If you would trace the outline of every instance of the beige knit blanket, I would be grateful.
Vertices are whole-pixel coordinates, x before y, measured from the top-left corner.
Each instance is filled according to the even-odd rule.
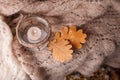
[[[77,71],[86,76],[91,76],[93,72],[94,72],[99,69],[101,65],[106,65],[106,64],[115,68],[120,68],[120,0],[0,0],[0,12],[1,16],[0,21],[0,80],[64,80],[64,77],[69,74],[75,71]],[[76,50],[73,55],[73,57],[71,61],[62,63],[54,60],[51,55],[51,53],[46,46],[43,50],[41,50],[34,48],[27,48],[23,46],[23,45],[19,43],[18,38],[16,38],[16,33],[15,31],[16,25],[20,19],[19,13],[20,14],[26,15],[31,14],[37,15],[44,17],[50,23],[52,30],[52,32],[59,30],[64,25],[76,25],[79,27],[77,28],[82,28],[88,36],[87,41],[80,50]]]

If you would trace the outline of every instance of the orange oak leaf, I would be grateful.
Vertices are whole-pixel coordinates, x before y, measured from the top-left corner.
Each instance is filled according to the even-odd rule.
[[[50,41],[49,45],[48,45],[50,50],[52,50],[52,55],[55,60],[62,62],[66,62],[72,59],[72,55],[73,51],[71,48],[72,48],[72,45],[69,44],[69,41],[65,40],[59,40],[61,41],[54,40],[52,41]]]
[[[85,43],[87,41],[85,39],[87,36],[85,33],[84,34],[82,29],[77,30],[79,31],[76,30],[76,26],[71,26],[69,32],[68,31],[68,35],[67,39],[69,40],[73,47],[78,49],[82,47],[82,44],[80,43]]]
[[[79,31],[76,30],[76,26],[71,26],[69,30],[68,27],[63,27],[63,29],[61,31],[61,36],[59,33],[59,39],[64,39],[62,40],[66,39],[64,40],[69,40],[73,47],[79,49],[83,46],[82,45],[81,43],[85,43],[87,41],[85,39],[87,36],[85,33],[84,34],[82,29],[77,30]]]

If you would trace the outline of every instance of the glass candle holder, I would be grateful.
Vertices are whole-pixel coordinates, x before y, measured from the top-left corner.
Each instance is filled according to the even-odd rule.
[[[48,21],[38,16],[28,16],[24,18],[20,21],[20,22],[16,29],[16,32],[18,40],[23,46],[28,47],[35,47],[42,46],[47,43],[50,36],[50,32],[51,32],[49,23],[47,22]]]

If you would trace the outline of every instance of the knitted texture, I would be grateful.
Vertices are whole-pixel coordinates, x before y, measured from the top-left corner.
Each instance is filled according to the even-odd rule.
[[[11,4],[11,6],[7,5],[7,3],[2,0],[0,0],[0,4],[4,3],[4,5],[0,5],[0,12],[3,15],[8,16],[6,20],[10,17],[16,13],[31,14],[35,14],[39,15],[44,16],[45,19],[47,19],[51,26],[52,30],[52,32],[57,31],[63,27],[60,26],[65,25],[69,25],[73,24],[78,26],[78,28],[82,28],[88,36],[87,41],[80,50],[76,50],[73,54],[73,58],[71,61],[62,63],[55,61],[52,57],[51,53],[47,48],[47,47],[41,50],[38,48],[27,48],[20,44],[15,36],[12,36],[10,31],[6,30],[6,33],[9,34],[10,39],[0,37],[0,43],[5,45],[8,42],[10,46],[5,47],[7,48],[9,52],[5,51],[3,52],[4,48],[0,48],[1,54],[7,53],[1,57],[6,57],[6,59],[8,58],[13,61],[16,65],[16,66],[20,65],[16,71],[19,71],[19,69],[22,69],[24,74],[22,75],[26,75],[26,77],[20,80],[32,79],[33,80],[64,80],[64,77],[69,74],[75,71],[77,71],[86,76],[89,76],[98,69],[101,65],[106,64],[116,68],[120,68],[120,56],[119,58],[120,53],[118,49],[119,49],[120,43],[120,5],[120,1],[118,0],[41,0],[37,0],[32,2],[26,1],[28,0],[21,1],[14,5],[12,5],[14,0],[10,0],[9,4]],[[13,57],[9,56],[6,54],[10,54],[15,57],[16,62],[14,62]],[[15,24],[13,25],[11,20],[11,23],[8,23],[9,26],[15,26]],[[11,29],[13,34],[13,31],[11,27],[5,26],[7,29]],[[4,33],[0,33],[1,36],[6,36],[6,34]],[[2,28],[0,28],[0,32],[2,32],[5,30]],[[6,61],[4,61],[5,64],[12,65]],[[6,78],[1,78],[3,76],[0,76],[1,80],[5,79]],[[18,7],[19,5],[17,4],[21,4],[22,7]],[[5,6],[9,7],[10,9],[5,8]],[[7,69],[5,65],[1,64],[0,65],[4,66]],[[4,44],[3,41],[7,41]],[[11,70],[14,67],[10,67]],[[8,76],[13,76],[13,75],[8,74],[10,75]],[[5,59],[0,59],[1,61]],[[4,71],[5,70],[0,70],[0,71]],[[17,76],[15,75],[14,75],[15,78]],[[4,7],[4,9],[2,8],[1,7]],[[15,7],[16,5],[17,9]],[[11,51],[12,48],[12,53]]]

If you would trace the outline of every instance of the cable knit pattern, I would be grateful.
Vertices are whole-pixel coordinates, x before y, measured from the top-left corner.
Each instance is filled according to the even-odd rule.
[[[13,5],[14,2],[17,2],[14,0],[10,0],[7,2],[0,0],[0,15],[1,14],[9,17],[5,18],[7,19],[16,13],[29,14],[33,14],[40,15],[47,19],[51,26],[53,32],[58,30],[62,28],[61,26],[64,25],[70,25],[72,24],[77,25],[78,28],[82,28],[87,35],[88,35],[87,40],[87,41],[80,50],[76,50],[73,54],[73,58],[71,61],[62,63],[56,61],[52,58],[51,53],[48,49],[47,47],[42,50],[38,48],[27,48],[20,44],[17,39],[16,36],[13,36],[13,42],[8,41],[11,45],[7,48],[11,49],[11,46],[12,46],[12,53],[7,53],[6,51],[6,54],[10,54],[14,56],[17,62],[16,66],[20,65],[20,67],[19,68],[23,70],[24,74],[28,75],[30,79],[35,80],[64,80],[64,77],[69,74],[75,71],[77,71],[86,76],[91,76],[93,72],[94,72],[100,68],[100,66],[106,64],[116,68],[120,68],[120,53],[119,51],[120,43],[120,1],[118,0],[34,0],[30,2],[26,0],[21,1],[21,0]],[[3,39],[7,41],[7,37],[5,38],[0,37],[0,43],[2,43]],[[8,57],[11,59],[13,58],[10,56],[2,55]],[[3,28],[0,28],[0,31],[3,31]],[[0,34],[1,36],[5,36],[5,34]],[[9,6],[7,3],[10,1]],[[22,80],[26,80],[25,77],[24,79],[20,79]],[[6,5],[9,8],[5,8]],[[112,62],[116,60],[116,63]],[[8,25],[10,25],[11,26],[12,25],[8,23]],[[1,4],[5,3],[2,6]],[[12,35],[9,36],[12,38]]]

